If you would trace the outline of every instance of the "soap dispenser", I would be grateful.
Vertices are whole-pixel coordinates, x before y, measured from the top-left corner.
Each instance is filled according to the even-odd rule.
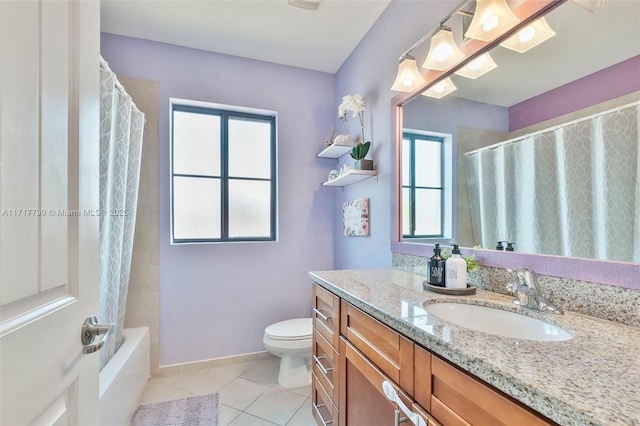
[[[467,268],[466,261],[461,257],[458,243],[453,245],[452,255],[446,260],[445,267],[446,287],[453,289],[463,289],[467,288],[467,282],[466,278],[467,274]]]
[[[441,254],[441,250],[438,243],[436,242],[433,256],[427,260],[427,282],[431,285],[441,287],[445,287],[445,260]]]

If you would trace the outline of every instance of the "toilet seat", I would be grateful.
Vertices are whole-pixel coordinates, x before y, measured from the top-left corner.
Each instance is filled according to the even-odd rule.
[[[286,341],[293,340],[298,340],[311,339],[313,330],[312,319],[310,318],[300,318],[296,319],[286,320],[268,326],[265,330],[265,337],[274,340],[282,340]]]

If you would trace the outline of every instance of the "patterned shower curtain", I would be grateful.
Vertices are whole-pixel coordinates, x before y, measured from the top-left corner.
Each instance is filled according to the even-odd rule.
[[[640,107],[638,103],[626,106],[563,125],[541,131],[466,154],[464,166],[467,172],[467,181],[475,243],[487,248],[493,248],[499,240],[516,241],[516,249],[521,252],[553,254],[566,256],[640,262],[640,134],[638,130]]]
[[[140,112],[108,66],[101,57],[100,70],[100,205],[101,210],[99,243],[100,255],[100,321],[104,323],[116,323],[116,331],[108,336],[106,343],[100,352],[100,370],[106,364],[123,342],[122,333],[131,265],[138,194],[144,122],[144,114]]]

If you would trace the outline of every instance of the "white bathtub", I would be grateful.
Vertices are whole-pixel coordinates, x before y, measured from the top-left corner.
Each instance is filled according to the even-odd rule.
[[[150,374],[150,340],[148,327],[141,327],[122,330],[125,340],[123,344],[100,372],[100,426],[125,426],[136,407]]]

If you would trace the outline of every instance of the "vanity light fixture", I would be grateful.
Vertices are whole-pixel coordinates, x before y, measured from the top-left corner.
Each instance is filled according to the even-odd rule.
[[[445,79],[440,81],[426,90],[421,93],[422,95],[438,99],[442,98],[458,89],[453,83],[450,77],[448,77]]]
[[[451,28],[445,26],[441,26],[439,31],[432,37],[430,49],[426,59],[423,65],[423,68],[434,69],[434,70],[443,71],[464,58],[464,54],[458,48],[452,34]]]
[[[476,79],[497,67],[497,65],[488,52],[476,58],[454,73],[466,78],[472,79]]]
[[[465,34],[466,37],[488,42],[520,22],[520,21],[513,13],[507,4],[506,0],[477,0],[476,7],[473,18]]]
[[[500,44],[500,46],[522,53],[523,53],[542,43],[552,37],[556,34],[548,24],[544,17],[543,17],[524,27],[524,28],[517,33]]]
[[[416,61],[414,57],[406,53],[401,59],[399,64],[397,76],[392,86],[391,90],[397,91],[408,92],[408,93],[412,92],[426,82],[418,69]]]

